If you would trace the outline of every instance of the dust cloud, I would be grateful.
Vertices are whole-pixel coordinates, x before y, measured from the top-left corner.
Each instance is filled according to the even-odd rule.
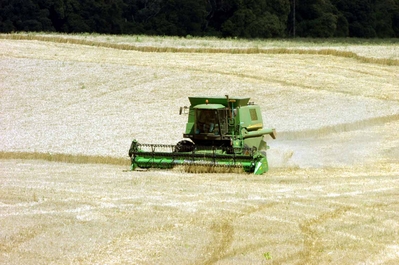
[[[281,133],[281,137],[277,141],[273,140],[268,141],[270,148],[268,152],[268,156],[269,164],[273,167],[305,168],[340,167],[363,165],[371,164],[377,161],[393,162],[397,162],[399,158],[399,120],[394,115],[389,122],[382,124],[377,124],[373,121],[366,122],[356,127],[345,129],[345,126],[338,126],[329,128],[329,130],[323,129],[309,131]]]

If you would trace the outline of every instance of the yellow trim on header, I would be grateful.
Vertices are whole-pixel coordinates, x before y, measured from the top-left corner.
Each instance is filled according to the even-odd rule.
[[[253,124],[247,127],[247,130],[261,129],[263,128],[263,124],[261,123],[256,123],[258,124]]]

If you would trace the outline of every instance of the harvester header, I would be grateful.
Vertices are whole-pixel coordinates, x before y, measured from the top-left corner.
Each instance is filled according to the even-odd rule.
[[[229,106],[229,103],[234,103],[235,106],[243,106],[248,105],[250,98],[230,98],[227,96],[225,97],[189,97],[189,99],[191,106],[194,106],[204,104],[219,104],[224,106],[227,107]]]
[[[277,138],[275,129],[263,128],[263,121],[260,107],[252,102],[248,98],[230,97],[226,95],[225,97],[189,97],[190,107],[185,107],[188,111],[188,119],[182,140],[175,145],[140,144],[134,139],[129,150],[132,171],[137,167],[144,168],[172,168],[178,165],[188,168],[202,168],[206,171],[212,171],[216,168],[222,167],[226,169],[240,168],[247,172],[252,172],[256,174],[262,174],[268,170],[266,151],[269,147],[264,140],[264,135],[270,135],[273,139]],[[181,115],[184,109],[180,108]]]

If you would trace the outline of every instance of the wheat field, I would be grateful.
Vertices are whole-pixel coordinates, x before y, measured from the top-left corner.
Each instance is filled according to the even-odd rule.
[[[184,39],[137,36],[33,35],[0,35],[0,264],[398,264],[399,258],[399,47],[396,43],[321,43],[286,41],[255,41],[204,39]],[[262,176],[247,174],[197,174],[171,170],[129,171],[128,149],[133,138],[143,143],[175,144],[181,139],[187,117],[179,114],[179,107],[188,105],[188,96],[222,96],[226,95],[248,97],[261,106],[265,126],[277,129],[277,139],[268,138],[270,171]],[[251,49],[241,53],[237,49]]]

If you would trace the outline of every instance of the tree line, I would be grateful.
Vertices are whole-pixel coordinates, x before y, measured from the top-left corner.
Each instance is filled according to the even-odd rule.
[[[312,37],[318,38],[341,37],[380,38],[390,38],[399,37],[399,0],[0,0],[0,32],[5,33],[23,31],[31,31],[73,33],[136,34],[180,36],[204,36],[254,38]]]

